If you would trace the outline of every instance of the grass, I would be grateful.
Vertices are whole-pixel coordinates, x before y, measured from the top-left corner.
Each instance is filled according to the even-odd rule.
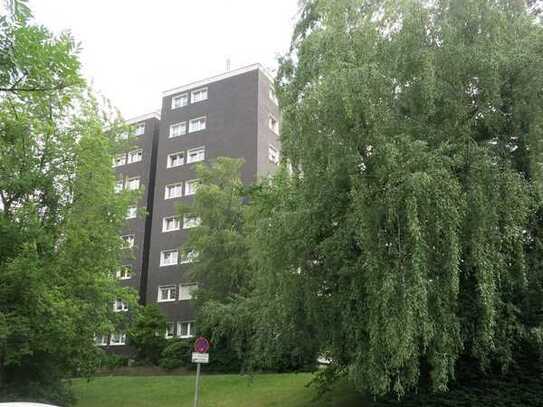
[[[332,392],[317,400],[315,389],[305,385],[311,380],[312,374],[264,374],[251,377],[235,375],[203,375],[201,379],[199,407],[343,407],[369,407],[359,395],[345,386],[339,386]],[[76,407],[192,407],[194,392],[194,376],[160,376],[140,377],[113,376],[95,378],[90,381],[74,379],[73,386],[79,401]]]

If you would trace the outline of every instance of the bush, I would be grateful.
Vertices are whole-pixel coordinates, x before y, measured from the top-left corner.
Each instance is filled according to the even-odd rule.
[[[162,351],[159,366],[166,369],[173,369],[183,367],[189,367],[191,363],[192,341],[184,339],[171,339]]]
[[[143,306],[135,317],[134,323],[129,330],[129,337],[130,343],[135,349],[137,353],[137,359],[140,364],[149,364],[158,365],[162,352],[167,345],[167,341],[164,336],[167,325],[165,318],[156,304]]]
[[[98,364],[98,368],[111,369],[115,369],[115,368],[128,366],[129,358],[112,353],[103,352],[99,359]]]

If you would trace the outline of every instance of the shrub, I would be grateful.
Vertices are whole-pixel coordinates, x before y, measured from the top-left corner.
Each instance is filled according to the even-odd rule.
[[[109,369],[115,369],[115,368],[128,366],[129,358],[112,353],[107,353],[105,352],[100,356],[98,365],[100,368]]]
[[[150,363],[158,366],[161,354],[167,343],[164,335],[167,325],[165,318],[156,304],[143,306],[135,317],[134,322],[129,330],[129,337],[130,343],[135,349],[137,353],[137,358],[138,362],[143,364]]]
[[[191,365],[192,340],[184,339],[172,339],[164,348],[161,354],[159,366],[166,369],[173,369],[181,367],[187,367]]]

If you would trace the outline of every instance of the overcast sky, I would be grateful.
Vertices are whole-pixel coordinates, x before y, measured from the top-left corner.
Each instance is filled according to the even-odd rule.
[[[275,69],[277,57],[287,51],[298,9],[298,0],[30,0],[36,21],[56,32],[69,29],[82,46],[81,57],[84,75],[91,81],[94,89],[107,98],[128,118],[160,109],[162,91],[196,80],[224,72],[226,68],[226,59],[230,57],[232,69],[258,62],[271,69]]]

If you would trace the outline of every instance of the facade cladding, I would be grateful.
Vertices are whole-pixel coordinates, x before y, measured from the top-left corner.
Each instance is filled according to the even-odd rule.
[[[144,190],[138,206],[137,218],[128,214],[126,228],[123,232],[130,246],[130,236],[134,238],[134,258],[125,264],[133,270],[129,278],[122,273],[121,283],[139,289],[141,304],[158,304],[169,323],[167,337],[192,337],[196,332],[190,293],[197,287],[197,281],[191,281],[188,271],[194,258],[183,254],[181,249],[187,238],[188,228],[197,227],[198,219],[187,217],[181,220],[177,214],[177,205],[191,203],[198,182],[194,167],[197,162],[209,163],[218,157],[243,158],[242,182],[250,183],[273,172],[277,168],[280,148],[278,132],[279,111],[273,89],[273,80],[258,63],[164,92],[161,113],[142,116],[128,121],[136,128],[136,134],[144,128],[143,134],[137,137],[138,148],[142,150],[142,161],[117,165],[116,169],[125,186],[135,186],[134,179],[140,177],[140,187]],[[123,345],[125,341],[122,332],[108,342],[112,345]],[[147,215],[142,215],[139,206],[147,208]],[[114,304],[114,308],[122,309],[122,304]],[[99,339],[103,346],[106,339]]]

